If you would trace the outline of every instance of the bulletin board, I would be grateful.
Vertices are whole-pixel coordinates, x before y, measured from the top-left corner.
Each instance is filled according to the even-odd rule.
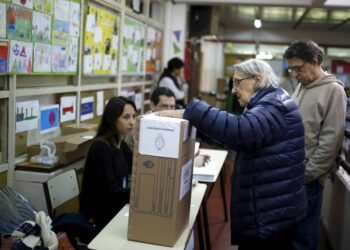
[[[123,53],[121,65],[123,74],[142,74],[144,70],[144,49],[145,29],[144,24],[134,19],[129,17],[125,17],[124,21],[123,32]]]
[[[46,75],[59,74],[68,75],[77,73],[78,60],[80,23],[81,8],[79,0],[14,0],[10,1],[0,0],[0,74],[27,74]]]
[[[120,14],[108,10],[93,4],[89,4],[88,7],[85,25],[84,42],[84,52],[83,73],[86,75],[117,75],[118,49],[120,20]]]
[[[160,71],[161,70],[162,50],[162,32],[148,25],[147,29],[146,46],[147,46],[146,51],[146,72],[149,73],[155,73]]]

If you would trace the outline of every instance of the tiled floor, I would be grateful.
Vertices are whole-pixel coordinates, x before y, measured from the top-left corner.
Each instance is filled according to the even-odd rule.
[[[238,250],[238,247],[230,245],[230,226],[229,221],[225,223],[224,213],[219,181],[215,185],[210,197],[208,201],[208,215],[210,231],[211,241],[212,250]],[[226,162],[223,170],[225,175],[226,185],[225,183],[227,197],[226,198],[229,207],[230,195],[230,180],[231,172],[233,168],[232,163]],[[326,243],[324,232],[321,227],[321,232],[319,244],[319,250],[331,250]],[[196,242],[196,250],[205,250],[203,249],[199,249],[198,239],[197,234],[195,234]]]

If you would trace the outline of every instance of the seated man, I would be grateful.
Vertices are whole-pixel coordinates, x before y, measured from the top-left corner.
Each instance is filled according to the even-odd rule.
[[[164,87],[158,87],[152,92],[150,100],[151,102],[150,106],[150,110],[147,112],[154,112],[166,110],[175,110],[176,106],[176,101],[174,93],[168,88]],[[133,151],[134,141],[134,135],[132,134],[127,136],[124,140],[131,150]]]

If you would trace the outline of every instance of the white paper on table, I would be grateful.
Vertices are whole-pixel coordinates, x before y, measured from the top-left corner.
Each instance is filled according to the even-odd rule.
[[[95,22],[95,16],[91,14],[89,14],[88,16],[87,14],[86,25],[86,31],[88,32],[92,32],[90,33],[94,32]]]
[[[76,96],[62,96],[60,100],[60,122],[63,123],[63,122],[75,120],[76,116]]]
[[[191,189],[192,182],[191,181],[192,168],[193,164],[193,160],[191,159],[186,163],[183,165],[181,172],[181,180],[180,187],[179,200],[181,200]]]
[[[140,133],[139,150],[140,154],[156,156],[174,158],[179,158],[180,138],[180,132],[181,122],[189,122],[187,120],[165,117],[163,117],[152,115],[147,115],[142,117],[140,125]]]
[[[39,107],[39,103],[38,99],[33,101],[17,102],[16,105],[16,133],[30,130],[39,128],[38,127]]]
[[[92,73],[93,69],[93,59],[92,55],[84,55],[84,72],[85,74]]]
[[[96,43],[97,44],[102,42],[102,29],[100,27],[96,26],[94,29],[94,43]]]
[[[104,55],[103,58],[103,64],[102,68],[103,70],[107,70],[110,69],[111,63],[111,55]]]
[[[142,93],[137,93],[135,94],[135,98],[134,102],[137,110],[140,110],[142,106],[142,95],[143,97]]]
[[[104,104],[104,92],[102,91],[98,91],[97,94],[97,103],[96,110],[97,116],[101,116],[103,114]]]
[[[102,66],[102,54],[100,53],[96,53],[94,56],[94,70],[100,70]]]

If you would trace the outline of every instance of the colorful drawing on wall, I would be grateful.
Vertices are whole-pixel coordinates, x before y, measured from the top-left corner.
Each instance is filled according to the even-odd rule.
[[[0,73],[4,73],[8,72],[8,41],[0,41]]]
[[[147,32],[146,45],[147,45],[146,52],[146,72],[148,73],[152,73],[159,72],[161,69],[161,59],[162,51],[162,32],[152,27],[148,26],[147,28]]]
[[[173,31],[172,41],[173,53],[174,56],[178,56],[182,54],[181,47],[181,42],[180,44],[182,37],[181,38],[182,33],[181,30],[177,30]]]
[[[17,102],[16,105],[16,133],[30,130],[38,128],[39,105],[39,101],[35,100],[33,101]]]
[[[59,105],[57,104],[55,105],[54,105],[43,107],[40,108],[40,134],[44,134],[58,129],[59,127]]]
[[[68,71],[71,72],[76,72],[77,68],[78,58],[78,45],[79,47],[78,41],[78,37],[70,37],[70,42],[68,58]]]
[[[69,20],[70,24],[69,31],[70,29],[70,35],[73,36],[79,36],[80,24],[80,4],[75,2],[70,2],[70,16]]]
[[[76,96],[62,96],[60,102],[60,121],[61,123],[74,120],[76,119]]]
[[[49,43],[51,40],[51,16],[46,14],[41,13],[33,10],[32,34],[32,38],[33,42],[44,42]]]
[[[20,40],[27,41],[31,41],[32,35],[32,11],[22,7],[11,4],[7,6],[7,37],[10,39]]]
[[[51,72],[51,45],[49,44],[35,43],[34,46],[34,65],[33,72]]]
[[[83,121],[90,119],[92,119],[94,116],[94,97],[92,96],[88,97],[85,97],[81,99],[81,116],[80,120]]]
[[[84,37],[84,74],[116,74],[117,70],[118,46],[118,41],[120,17],[116,13],[102,9],[90,4],[88,7]]]
[[[29,9],[33,9],[33,0],[13,0],[13,3],[19,5],[23,7],[25,7]]]
[[[6,4],[0,2],[0,38],[6,38]]]
[[[124,31],[123,38],[124,44],[123,49],[122,72],[128,74],[143,73],[144,56],[144,47],[143,49],[145,31],[144,30],[144,24],[132,18],[126,17],[124,21]]]
[[[13,73],[24,73],[24,74],[33,72],[32,71],[32,58],[33,44],[31,43],[23,42],[12,40],[10,42],[10,54],[9,67],[9,71]]]
[[[67,47],[63,46],[59,46],[53,45],[52,48],[52,71],[55,72],[68,72],[68,58],[67,51],[68,51]]]
[[[53,14],[53,0],[34,0],[33,5],[34,9],[37,10],[50,14]]]
[[[58,20],[54,20],[52,36],[52,44],[57,45],[69,46],[69,22]]]
[[[69,22],[69,1],[63,0],[55,0],[54,3],[54,17],[55,19],[67,22]]]

